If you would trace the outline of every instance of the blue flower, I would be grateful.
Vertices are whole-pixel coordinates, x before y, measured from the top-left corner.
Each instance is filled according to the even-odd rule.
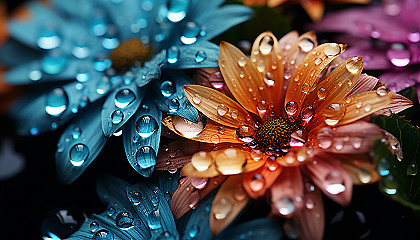
[[[195,239],[206,240],[215,239],[219,240],[228,239],[251,239],[255,240],[274,239],[280,239],[282,236],[282,229],[280,225],[273,220],[261,218],[242,223],[224,231],[215,237],[211,233],[209,225],[210,209],[214,196],[210,196],[203,201],[196,209],[192,210],[183,217],[175,221],[169,207],[171,195],[176,188],[176,178],[167,179],[168,175],[167,173],[152,181],[158,187],[148,182],[139,183],[135,185],[131,185],[121,180],[108,176],[98,181],[97,188],[98,194],[100,198],[108,207],[106,211],[100,214],[94,214],[86,221],[82,225],[78,231],[71,235],[68,239],[76,240],[80,239],[120,239],[124,240],[137,239]],[[165,187],[160,183],[166,183]]]
[[[30,14],[30,20],[11,20],[8,25],[11,38],[0,51],[0,60],[10,68],[3,78],[9,83],[17,85],[28,84],[34,85],[32,91],[14,105],[11,115],[15,118],[19,135],[37,135],[57,128],[66,123],[71,121],[60,138],[56,154],[56,162],[59,179],[67,184],[75,180],[95,158],[103,147],[108,137],[122,134],[127,157],[133,168],[145,177],[152,173],[159,144],[162,113],[176,114],[193,121],[198,120],[198,112],[187,100],[181,87],[193,81],[179,69],[185,69],[217,66],[218,47],[208,41],[231,27],[248,19],[252,11],[247,7],[235,5],[220,6],[223,0],[155,0],[101,0],[83,1],[53,0],[50,7],[37,2],[30,2],[28,6]]]

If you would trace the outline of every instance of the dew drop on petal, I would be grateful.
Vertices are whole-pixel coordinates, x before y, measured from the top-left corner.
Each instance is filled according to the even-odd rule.
[[[331,194],[336,195],[341,193],[345,191],[346,189],[345,184],[344,186],[344,181],[339,171],[332,170],[325,178],[324,184],[325,190]]]
[[[348,60],[346,64],[346,68],[350,73],[355,74],[357,73],[362,66],[362,64],[360,64],[360,61],[362,61],[362,58],[360,57],[352,57],[352,58]]]
[[[178,111],[178,110],[180,106],[180,105],[179,101],[175,98],[174,98],[170,100],[168,105],[169,107],[169,112],[173,113],[177,111]]]
[[[75,145],[71,148],[69,153],[70,161],[72,165],[77,167],[82,165],[86,160],[89,155],[90,154],[89,149],[86,145],[80,143]]]
[[[129,198],[131,202],[135,205],[137,205],[141,202],[142,198],[142,196],[140,192],[134,191],[136,192],[132,192],[129,194]]]
[[[200,117],[198,121],[196,123],[188,120],[184,118],[183,118],[176,115],[172,116],[172,123],[176,131],[180,133],[182,135],[187,138],[193,138],[199,134],[203,131],[206,125],[206,120],[204,117]]]
[[[407,66],[410,62],[412,57],[410,52],[406,47],[406,46],[400,43],[393,43],[390,48],[387,52],[387,56],[390,62],[394,65],[398,67],[402,67]]]
[[[240,57],[238,60],[238,64],[240,67],[244,67],[246,65],[246,61],[244,57]]]
[[[36,41],[38,46],[43,49],[53,49],[58,47],[61,43],[61,38],[52,26],[49,26],[39,31],[39,35],[37,41]]]
[[[222,75],[220,71],[217,71],[211,74],[210,75],[208,79],[211,85],[216,89],[222,89],[225,84]]]
[[[192,101],[196,104],[197,104],[197,105],[201,103],[201,97],[198,95],[196,95],[192,97]]]
[[[72,138],[76,140],[77,139],[79,138],[82,132],[80,128],[76,126],[75,126],[71,132]]]
[[[179,53],[179,49],[175,46],[170,47],[167,51],[168,52],[167,55],[167,62],[172,64],[177,62],[179,57],[180,51]]]
[[[417,164],[414,160],[407,166],[406,173],[409,176],[416,176],[418,171],[418,166]]]
[[[308,209],[313,209],[315,205],[315,203],[312,198],[308,197],[305,199],[305,207]]]
[[[332,146],[333,140],[332,130],[330,128],[326,127],[319,130],[317,136],[317,140],[320,148],[325,149],[326,149]]]
[[[320,100],[321,100],[325,99],[326,95],[326,90],[325,88],[321,88],[317,91],[317,95]]]
[[[164,97],[169,97],[176,92],[176,88],[175,84],[171,81],[167,81],[169,80],[162,82],[161,87],[160,85],[161,93]]]
[[[93,235],[92,240],[113,240],[114,238],[114,234],[110,231],[106,229],[101,229],[99,230]]]
[[[263,114],[266,113],[267,109],[268,111],[269,106],[266,101],[263,100],[261,101],[257,104],[257,108],[256,108],[259,114]]]
[[[119,110],[114,111],[111,115],[111,120],[113,124],[117,124],[121,122],[123,120],[124,116],[123,112]]]
[[[96,222],[92,222],[89,226],[90,231],[92,232],[96,232],[99,228],[99,224]]]
[[[252,191],[256,192],[262,190],[265,185],[266,184],[265,179],[262,174],[255,174],[249,184],[249,188],[250,187]]]
[[[136,159],[137,163],[141,168],[146,169],[152,167],[156,164],[156,159],[155,161],[156,155],[155,151],[152,147],[148,146],[143,146],[137,151],[136,155]]]
[[[204,61],[205,59],[206,61],[207,55],[203,50],[201,50],[197,52],[195,56],[195,61],[198,63],[200,63]]]
[[[220,143],[220,136],[216,134],[214,134],[210,137],[210,141],[214,144],[216,144]]]
[[[168,7],[167,18],[172,22],[179,22],[185,18],[189,5],[189,1],[177,0],[172,0],[168,1]]]
[[[267,35],[262,38],[260,42],[259,49],[262,54],[265,55],[269,54],[272,50],[274,43],[274,41],[272,37]]]
[[[241,151],[237,149],[229,148],[230,149],[226,149],[218,154],[215,158],[214,162],[218,171],[224,175],[230,175],[242,173],[244,165],[246,164],[246,154]]]
[[[207,178],[193,177],[189,178],[191,179],[191,184],[194,188],[198,189],[202,189],[207,186],[207,184],[209,179]]]
[[[312,119],[314,115],[314,110],[312,106],[309,106],[305,108],[302,112],[302,121],[304,126],[306,126]]]
[[[293,101],[290,101],[286,104],[285,109],[287,114],[289,115],[293,115],[297,112],[298,106],[298,104],[297,103]]]
[[[342,118],[344,117],[346,110],[347,109],[339,104],[332,104],[329,106],[321,112],[321,115],[323,115],[326,125],[327,124],[331,126],[337,125]]]
[[[210,153],[204,152],[205,151],[201,151],[196,153],[192,156],[191,162],[192,166],[198,171],[204,171],[208,169],[213,163],[213,159]]]
[[[45,111],[50,115],[55,117],[59,116],[67,109],[68,105],[68,97],[65,91],[61,88],[56,88],[46,95],[46,102]]]
[[[236,130],[236,134],[239,139],[243,142],[248,143],[252,142],[254,140],[255,130],[250,126],[244,125],[237,129]]]
[[[217,111],[220,116],[224,116],[227,112],[228,113],[229,110],[230,109],[223,104],[221,104],[217,107]]]
[[[382,178],[383,188],[386,193],[390,195],[393,195],[397,193],[398,183],[394,177],[393,175],[387,175],[387,176]]]
[[[332,57],[338,55],[341,51],[341,49],[339,45],[335,43],[332,43],[324,49],[324,52],[327,57]]]
[[[114,101],[115,105],[119,108],[124,108],[131,104],[135,99],[136,97],[133,92],[129,89],[123,89],[119,91],[118,91],[115,97]]]
[[[293,214],[295,210],[295,205],[293,201],[290,197],[286,196],[284,196],[280,199],[275,201],[274,204],[275,207],[278,212],[282,215],[287,216]]]
[[[155,133],[158,128],[158,124],[155,118],[149,115],[142,115],[137,121],[135,127],[136,127],[136,131],[142,138],[146,138],[150,137],[153,133]]]
[[[160,217],[160,213],[159,209],[158,209],[149,214],[147,219],[147,223],[150,229],[155,230],[161,228]]]
[[[236,111],[234,109],[231,113],[231,117],[234,119],[238,119],[237,118],[239,115],[240,114]]]
[[[122,229],[128,229],[132,227],[133,227],[133,223],[134,219],[131,213],[129,212],[121,212],[119,213],[118,213],[115,219],[116,223],[116,226]]]
[[[183,35],[181,37],[181,41],[185,44],[191,44],[195,43],[200,32],[200,28],[196,22],[190,21],[185,24],[185,27]]]
[[[189,239],[194,239],[198,234],[200,229],[199,226],[198,226],[194,224],[194,225],[191,226],[188,231],[188,236],[191,238]]]
[[[323,60],[320,58],[315,58],[314,63],[316,64],[314,65],[318,65],[321,64]]]
[[[222,198],[217,201],[213,203],[212,207],[212,211],[214,215],[215,218],[219,220],[224,219],[225,219],[232,210],[233,206],[233,204],[229,199],[225,198]]]
[[[242,185],[238,185],[233,191],[233,198],[237,201],[242,201],[246,199],[248,195],[244,189],[243,189]]]
[[[308,83],[304,83],[302,87],[302,92],[306,94],[308,93],[311,87]]]
[[[384,158],[380,158],[376,163],[376,168],[380,176],[387,176],[390,172],[391,165],[388,160]]]
[[[41,60],[41,69],[46,73],[52,75],[57,74],[63,71],[68,63],[68,59],[57,52],[53,53],[52,53],[44,55]]]
[[[389,89],[385,86],[382,86],[378,87],[376,91],[379,96],[385,96],[389,93]]]
[[[303,39],[299,41],[298,45],[299,47],[302,52],[307,53],[313,49],[315,44],[314,43],[311,39],[307,38],[303,38]]]

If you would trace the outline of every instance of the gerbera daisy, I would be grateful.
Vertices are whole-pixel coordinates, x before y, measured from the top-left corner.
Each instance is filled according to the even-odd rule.
[[[244,6],[232,5],[220,6],[223,1],[193,1],[171,0],[160,1],[144,0],[108,0],[78,1],[54,0],[46,5],[36,1],[28,3],[28,13],[24,19],[11,19],[8,24],[10,39],[3,46],[0,53],[0,60],[10,68],[2,77],[8,83],[17,85],[30,84],[39,86],[12,107],[12,116],[16,121],[18,133],[22,135],[36,135],[55,129],[72,120],[59,141],[56,156],[56,163],[59,177],[65,184],[75,180],[95,158],[103,147],[107,138],[115,133],[120,135],[123,128],[123,137],[127,158],[134,169],[144,176],[150,175],[154,166],[160,138],[161,111],[171,114],[178,114],[194,122],[198,117],[197,110],[189,104],[182,90],[182,85],[194,83],[181,69],[217,66],[217,46],[207,41],[233,26],[248,19],[251,13],[250,9]]]
[[[298,234],[301,239],[321,239],[323,235],[324,213],[320,191],[344,207],[350,203],[353,184],[365,184],[377,181],[380,177],[369,155],[374,139],[384,137],[379,127],[361,119],[379,111],[390,111],[397,112],[412,105],[408,99],[391,92],[375,78],[361,73],[363,68],[362,57],[353,57],[344,61],[338,58],[346,46],[341,44],[327,43],[318,46],[313,31],[300,36],[295,32],[289,33],[279,41],[268,31],[256,38],[249,58],[235,47],[225,42],[220,43],[219,66],[226,84],[235,100],[211,88],[195,85],[183,86],[188,99],[202,113],[198,122],[191,122],[179,116],[169,116],[162,121],[172,131],[191,140],[216,144],[211,151],[200,151],[192,155],[191,162],[182,167],[182,175],[190,177],[179,188],[174,196],[171,208],[177,218],[193,207],[209,191],[222,183],[212,205],[210,224],[213,233],[217,234],[233,221],[245,206],[249,198],[258,198],[266,195],[269,200],[272,215],[282,216],[289,219],[285,228],[288,235]],[[168,167],[177,167],[186,161],[185,155],[177,157],[167,157],[163,151],[161,159],[168,162]],[[201,144],[197,149],[209,148],[208,144]]]

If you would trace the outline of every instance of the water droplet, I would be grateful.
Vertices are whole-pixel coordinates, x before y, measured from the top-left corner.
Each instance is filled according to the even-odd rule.
[[[202,50],[201,50],[197,52],[195,56],[195,60],[197,63],[201,63],[202,62],[207,58],[207,54]]]
[[[111,207],[110,206],[107,210],[107,212],[108,216],[112,217],[112,215],[114,215],[116,211],[115,208]]]
[[[263,71],[264,73],[265,67],[265,63],[262,58],[257,64],[257,70],[262,73]]]
[[[179,0],[170,0],[168,3],[168,7],[167,18],[172,22],[179,22],[185,18],[189,5],[189,1]]]
[[[412,57],[410,52],[405,45],[404,45],[400,43],[393,43],[390,49],[388,49],[387,54],[388,59],[389,59],[392,64],[398,67],[402,67],[407,66],[410,62]]]
[[[262,190],[265,185],[266,184],[265,179],[261,174],[255,174],[249,184],[250,184],[249,187],[250,187],[252,191],[256,192]]]
[[[119,111],[121,110],[118,110],[114,111],[111,115],[111,120],[113,124],[117,124],[121,122],[123,120],[124,116],[123,112]]]
[[[189,199],[189,205],[188,205],[191,209],[195,209],[197,206],[200,200],[200,196],[198,191],[195,191],[191,193]]]
[[[99,82],[97,83],[97,87],[96,92],[101,95],[106,94],[111,88],[112,87],[108,77],[104,76],[103,76]]]
[[[274,43],[274,41],[272,37],[268,35],[262,38],[260,42],[259,49],[262,54],[265,55],[269,54],[272,50]]]
[[[228,113],[229,110],[230,109],[223,104],[221,104],[217,107],[217,111],[220,116],[224,116],[227,112]]]
[[[226,149],[221,152],[216,156],[214,161],[218,171],[224,175],[228,175],[237,174],[241,173],[243,170],[243,168],[246,163],[246,154],[241,151],[237,149],[229,148],[230,149]]]
[[[78,82],[83,83],[88,81],[90,77],[88,72],[87,71],[87,70],[82,67],[80,67],[78,73],[76,75],[76,79]]]
[[[65,91],[61,88],[56,88],[46,95],[46,102],[45,111],[50,115],[55,117],[59,116],[67,109],[68,103],[68,97]]]
[[[167,58],[168,63],[171,63],[172,64],[177,62],[178,60],[179,55],[180,53],[178,48],[174,46],[173,46],[168,49]]]
[[[37,41],[36,41],[38,46],[43,49],[53,49],[58,47],[61,43],[61,38],[56,31],[53,26],[47,26],[47,27],[39,31],[39,35]]]
[[[308,209],[313,209],[315,205],[315,203],[311,198],[307,197],[305,200],[305,207]]]
[[[149,215],[147,219],[147,222],[150,229],[155,230],[161,228],[160,217],[160,212],[159,210],[155,210],[150,214]]]
[[[196,153],[192,156],[191,163],[194,168],[198,171],[204,171],[208,169],[213,163],[213,159],[210,153],[204,152],[205,151],[201,151],[197,153]]]
[[[293,214],[295,210],[295,205],[293,201],[290,197],[286,196],[284,196],[280,199],[275,201],[274,204],[275,207],[280,214],[286,216]]]
[[[246,65],[246,61],[244,57],[240,57],[238,61],[238,65],[241,67],[244,67]]]
[[[219,220],[224,219],[225,219],[232,210],[233,206],[233,203],[229,200],[225,198],[221,198],[221,199],[213,203],[212,208],[213,213],[215,218]]]
[[[409,176],[416,176],[418,171],[418,166],[416,162],[414,161],[412,161],[408,166],[406,170],[406,174]]]
[[[200,32],[200,28],[197,24],[196,22],[190,21],[185,24],[185,27],[183,35],[181,37],[181,41],[185,44],[191,44],[195,43]]]
[[[332,43],[324,49],[324,52],[327,57],[332,57],[338,55],[341,51],[341,49],[339,45],[335,43]]]
[[[196,225],[195,224],[193,225],[189,228],[188,235],[191,239],[194,239],[197,235],[199,232],[200,228]]]
[[[68,62],[67,58],[66,58],[59,53],[57,52],[52,52],[54,53],[47,54],[42,57],[41,62],[41,67],[42,71],[48,74],[52,75],[57,74],[63,71],[65,68]]]
[[[121,212],[119,213],[118,213],[115,219],[117,227],[121,228],[122,229],[128,229],[132,227],[133,227],[133,223],[134,219],[131,213],[129,212]]]
[[[295,131],[290,135],[290,139],[289,143],[290,147],[302,147],[306,142],[308,137],[306,131],[299,129]],[[300,155],[301,157],[303,156],[301,155]],[[305,158],[306,160],[306,157]]]
[[[167,81],[169,80],[162,82],[161,87],[160,85],[161,92],[164,97],[168,97],[175,93],[176,92],[176,88],[175,84],[171,81]]]
[[[179,101],[175,98],[173,100],[172,98],[169,102],[169,112],[173,113],[177,111],[179,109],[180,105]]]
[[[379,96],[385,96],[389,93],[389,89],[384,85],[379,87],[378,87],[376,91]]]
[[[344,117],[346,110],[346,108],[345,108],[339,104],[331,104],[331,105],[322,111],[321,113],[323,116],[326,124],[330,125],[331,126],[337,125],[340,120]]]
[[[73,56],[79,59],[85,59],[89,56],[90,52],[90,49],[83,43],[75,43],[74,48],[73,46],[72,52]]]
[[[79,138],[81,134],[81,129],[79,127],[75,126],[71,132],[71,134],[73,138],[74,140],[75,138],[75,140]]]
[[[213,134],[210,139],[211,142],[215,144],[221,143],[220,142],[220,136],[216,135],[218,134]]]
[[[114,234],[110,231],[106,229],[102,229],[98,231],[93,235],[92,240],[113,240],[114,238]]]
[[[42,77],[43,74],[42,73],[40,69],[40,68],[39,64],[35,64],[37,63],[30,65],[29,75],[28,76],[30,80],[35,81],[39,81]]]
[[[297,103],[293,101],[289,101],[286,105],[285,108],[286,112],[289,116],[293,115],[297,112],[298,106],[298,104]]]
[[[315,58],[314,63],[316,64],[314,65],[318,65],[321,64],[323,60],[320,58]]]
[[[315,45],[313,41],[311,39],[307,38],[303,38],[303,39],[299,41],[298,45],[301,51],[305,52],[306,53],[307,53],[313,49]]]
[[[331,194],[336,195],[341,193],[345,191],[346,189],[345,184],[344,186],[344,181],[339,171],[332,170],[325,178],[324,184],[326,191],[330,193]]]
[[[142,138],[146,138],[150,137],[153,133],[155,133],[158,128],[158,124],[155,118],[149,115],[142,115],[137,121],[135,127],[136,125],[136,131]]]
[[[223,88],[224,84],[225,84],[223,78],[223,77],[220,71],[217,71],[213,73],[208,77],[208,79],[210,83],[215,89],[219,89]]]
[[[96,232],[99,228],[99,224],[96,222],[92,222],[89,226],[91,232]]]
[[[172,116],[172,123],[176,131],[177,131],[182,135],[187,138],[193,138],[199,134],[203,131],[206,125],[206,118],[204,117],[200,117],[198,121],[196,123],[188,120],[184,118],[183,118],[176,115]]]
[[[257,110],[259,114],[263,114],[266,113],[267,109],[268,111],[269,106],[266,102],[266,101],[263,100],[261,101],[257,104]]]
[[[320,147],[324,149],[331,147],[333,140],[332,131],[330,128],[326,127],[321,129],[320,129],[317,135],[317,139],[319,146]]]
[[[362,58],[357,56],[358,57],[353,57],[348,60],[347,59],[346,68],[350,73],[354,74],[357,74],[360,68],[361,70],[363,66]]]
[[[359,149],[362,145],[363,141],[363,138],[357,137],[353,138],[351,141],[352,145],[355,149]]]
[[[192,97],[192,101],[196,104],[197,104],[197,105],[201,103],[201,97],[197,95],[196,95]]]
[[[70,161],[72,165],[77,167],[82,165],[85,162],[89,155],[89,148],[85,145],[80,143],[75,145],[71,148],[69,153]]]
[[[317,91],[317,95],[320,100],[321,100],[325,99],[326,95],[326,90],[325,88],[321,88]]]
[[[398,183],[394,177],[393,175],[387,175],[387,176],[382,178],[382,181],[384,189],[385,192],[390,195],[393,195],[397,193]]]
[[[368,112],[372,109],[372,106],[369,104],[368,104],[366,105],[365,105],[364,109],[367,113]]]
[[[122,89],[116,94],[115,99],[114,101],[116,106],[119,108],[124,108],[131,104],[135,99],[136,97],[133,92],[129,89]]]
[[[135,205],[137,205],[141,202],[142,198],[142,197],[141,193],[136,191],[137,192],[131,192],[129,196],[130,197],[130,201]]]
[[[420,40],[420,32],[410,32],[409,34],[408,32],[407,38],[410,42],[415,43],[419,42]]]
[[[302,87],[302,92],[306,94],[308,93],[311,87],[308,83],[304,83]]]
[[[148,146],[143,146],[137,151],[136,155],[136,159],[138,164],[141,168],[146,169],[152,167],[156,164],[156,159],[155,161],[156,155],[155,151],[152,147]]]
[[[312,119],[314,115],[314,110],[312,106],[309,106],[305,108],[302,112],[302,121],[304,126],[306,126]]]

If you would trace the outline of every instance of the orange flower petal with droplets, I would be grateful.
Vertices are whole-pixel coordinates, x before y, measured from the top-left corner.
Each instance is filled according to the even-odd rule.
[[[245,54],[234,46],[225,42],[221,42],[219,50],[219,66],[224,78],[226,84],[235,98],[244,108],[253,113],[258,114],[257,107],[258,103],[263,100],[267,101],[267,94],[264,90],[266,85],[261,74],[257,69],[257,68]]]
[[[287,154],[284,156],[276,158],[276,162],[285,167],[297,167],[307,162],[309,155],[308,153],[309,149],[305,146],[301,146],[303,147],[295,147],[291,148]]]
[[[255,199],[265,195],[267,189],[270,188],[282,171],[283,167],[280,166],[276,167],[272,167],[272,163],[268,162],[273,160],[267,160],[265,165],[261,167],[254,171],[250,172],[244,174],[243,182],[243,186],[251,198]]]
[[[219,124],[209,119],[208,118],[204,127],[204,124],[190,122],[190,121],[179,116],[175,115],[173,116],[169,116],[162,120],[162,124],[181,136],[197,141],[209,143],[244,143],[238,139],[236,135],[236,129]]]
[[[227,178],[218,191],[213,201],[212,206],[210,211],[209,222],[211,230],[214,236],[218,234],[233,221],[246,205],[247,205],[249,198],[248,194],[245,191],[242,186],[242,181],[243,175],[235,175]]]
[[[195,208],[198,205],[200,200],[202,199],[210,192],[220,185],[227,177],[225,176],[220,176],[213,178],[209,179],[205,187],[201,189],[195,188],[192,184],[192,179],[187,177],[188,178],[181,179],[181,182],[172,197],[170,208],[173,214],[175,219],[177,219],[181,217],[190,210]]]
[[[373,90],[379,81],[377,78],[366,74],[361,74],[351,90],[348,94],[347,97],[354,96],[352,95],[358,94],[364,92]]]
[[[227,126],[231,127],[238,128],[243,125],[249,125],[253,126],[254,122],[248,112],[237,103],[225,95],[213,89],[207,87],[196,85],[185,85],[183,88],[186,95],[191,104],[195,107],[201,112],[209,118],[218,123]]]
[[[286,94],[284,104],[285,109],[290,109],[287,114],[290,118],[292,115],[295,119],[298,116],[302,107],[302,104],[313,85],[318,76],[322,71],[330,62],[341,54],[345,49],[345,45],[333,43],[325,43],[315,48],[309,53],[305,57],[302,63],[298,67],[292,76],[290,80],[288,88]],[[293,106],[290,105],[294,102]]]
[[[379,115],[383,114],[384,115],[389,116],[393,113],[398,113],[414,105],[412,101],[399,94],[394,94],[394,98],[392,99],[392,103],[391,103],[387,106],[376,112],[373,114]]]

